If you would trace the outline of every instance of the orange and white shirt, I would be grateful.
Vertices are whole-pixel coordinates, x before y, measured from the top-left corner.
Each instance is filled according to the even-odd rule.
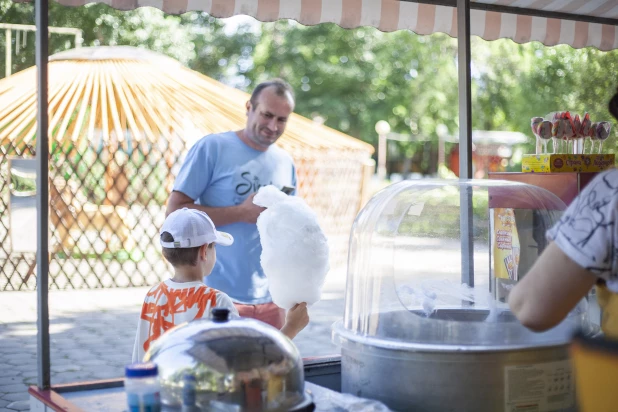
[[[150,345],[166,331],[180,324],[194,320],[209,317],[212,308],[217,307],[229,309],[232,316],[238,316],[238,312],[228,295],[215,289],[210,288],[201,281],[180,283],[168,279],[153,287],[147,294],[144,301],[138,324],[132,360],[136,362],[141,362]]]

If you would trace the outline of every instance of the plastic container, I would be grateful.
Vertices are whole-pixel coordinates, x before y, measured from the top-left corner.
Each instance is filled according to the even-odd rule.
[[[494,180],[416,180],[394,184],[377,193],[358,215],[351,232],[344,317],[334,325],[334,340],[342,350],[342,392],[379,400],[394,410],[494,412],[536,407],[540,411],[571,411],[575,409],[573,384],[556,389],[548,383],[556,376],[571,382],[572,377],[567,344],[576,329],[595,331],[588,318],[585,299],[557,328],[537,334],[522,326],[510,312],[507,302],[509,291],[527,272],[547,245],[546,230],[556,223],[566,206],[559,198],[544,189],[524,184]]]
[[[125,380],[124,385],[127,396],[128,412],[157,412],[161,411],[160,392],[160,388],[158,380],[158,369],[155,363],[149,362],[147,363],[134,363],[125,367]]]

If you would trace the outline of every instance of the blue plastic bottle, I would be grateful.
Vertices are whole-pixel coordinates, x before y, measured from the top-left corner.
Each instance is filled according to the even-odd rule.
[[[161,412],[160,392],[160,388],[158,380],[158,373],[157,364],[151,363],[134,363],[125,367],[125,391],[127,395],[128,408],[129,412]]]

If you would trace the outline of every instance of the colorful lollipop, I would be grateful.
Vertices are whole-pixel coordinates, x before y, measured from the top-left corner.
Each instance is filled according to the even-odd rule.
[[[552,137],[561,142],[560,145],[562,150],[563,143],[566,141],[566,125],[565,121],[559,118],[552,122]]]
[[[581,125],[580,134],[584,139],[588,139],[589,141],[589,134],[591,126],[590,116],[589,113],[585,113],[584,117],[582,120]],[[583,150],[585,153],[585,140],[584,143],[584,150]]]
[[[579,114],[576,114],[573,120],[574,129],[576,138],[580,138],[581,136],[581,128],[582,122],[580,117]]]
[[[541,122],[543,122],[544,119],[540,117],[535,117],[531,119],[531,128],[534,135],[538,135],[538,127]]]
[[[603,141],[607,139],[609,136],[611,128],[611,126],[609,122],[600,122],[597,126],[595,132],[596,137],[599,142],[599,148],[598,153],[600,154],[602,150]]]
[[[538,127],[543,120],[543,119],[539,117],[535,117],[531,119],[531,129],[533,134],[536,138],[536,154],[539,154],[540,147],[539,144]]]
[[[575,154],[582,153],[583,151],[582,143],[581,126],[582,122],[580,117],[579,114],[576,114],[573,119],[574,135],[574,152]]]
[[[540,138],[543,145],[543,153],[547,153],[547,143],[549,139],[553,138],[552,127],[552,123],[549,121],[542,121],[539,125],[537,129],[537,136]],[[556,146],[555,139],[553,140],[554,152],[555,154]]]
[[[574,122],[570,112],[567,111],[563,113],[563,118],[565,122],[565,138],[567,141],[567,152],[572,153],[575,151],[573,150],[569,150],[569,146],[571,141],[573,142],[573,147],[575,147],[576,130]]]
[[[581,122],[581,126],[580,133],[581,136],[586,137],[588,136],[591,125],[590,117],[589,113],[585,113],[584,117]]]
[[[595,141],[597,140],[597,134],[598,122],[592,122],[591,125],[588,136],[589,136],[591,140],[591,144],[590,153],[593,153]]]

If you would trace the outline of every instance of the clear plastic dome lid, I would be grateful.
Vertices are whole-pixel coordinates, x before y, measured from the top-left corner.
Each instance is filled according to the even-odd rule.
[[[545,233],[560,217],[566,206],[558,197],[544,189],[526,184],[493,180],[418,180],[401,182],[390,186],[376,194],[358,215],[351,233],[344,319],[333,327],[335,340],[344,345],[346,339],[372,340],[373,344],[392,348],[430,345],[456,345],[465,350],[547,345],[569,340],[574,328],[590,327],[585,300],[559,326],[545,333],[535,333],[523,327],[509,311],[507,301],[509,291],[526,273],[547,245]]]

